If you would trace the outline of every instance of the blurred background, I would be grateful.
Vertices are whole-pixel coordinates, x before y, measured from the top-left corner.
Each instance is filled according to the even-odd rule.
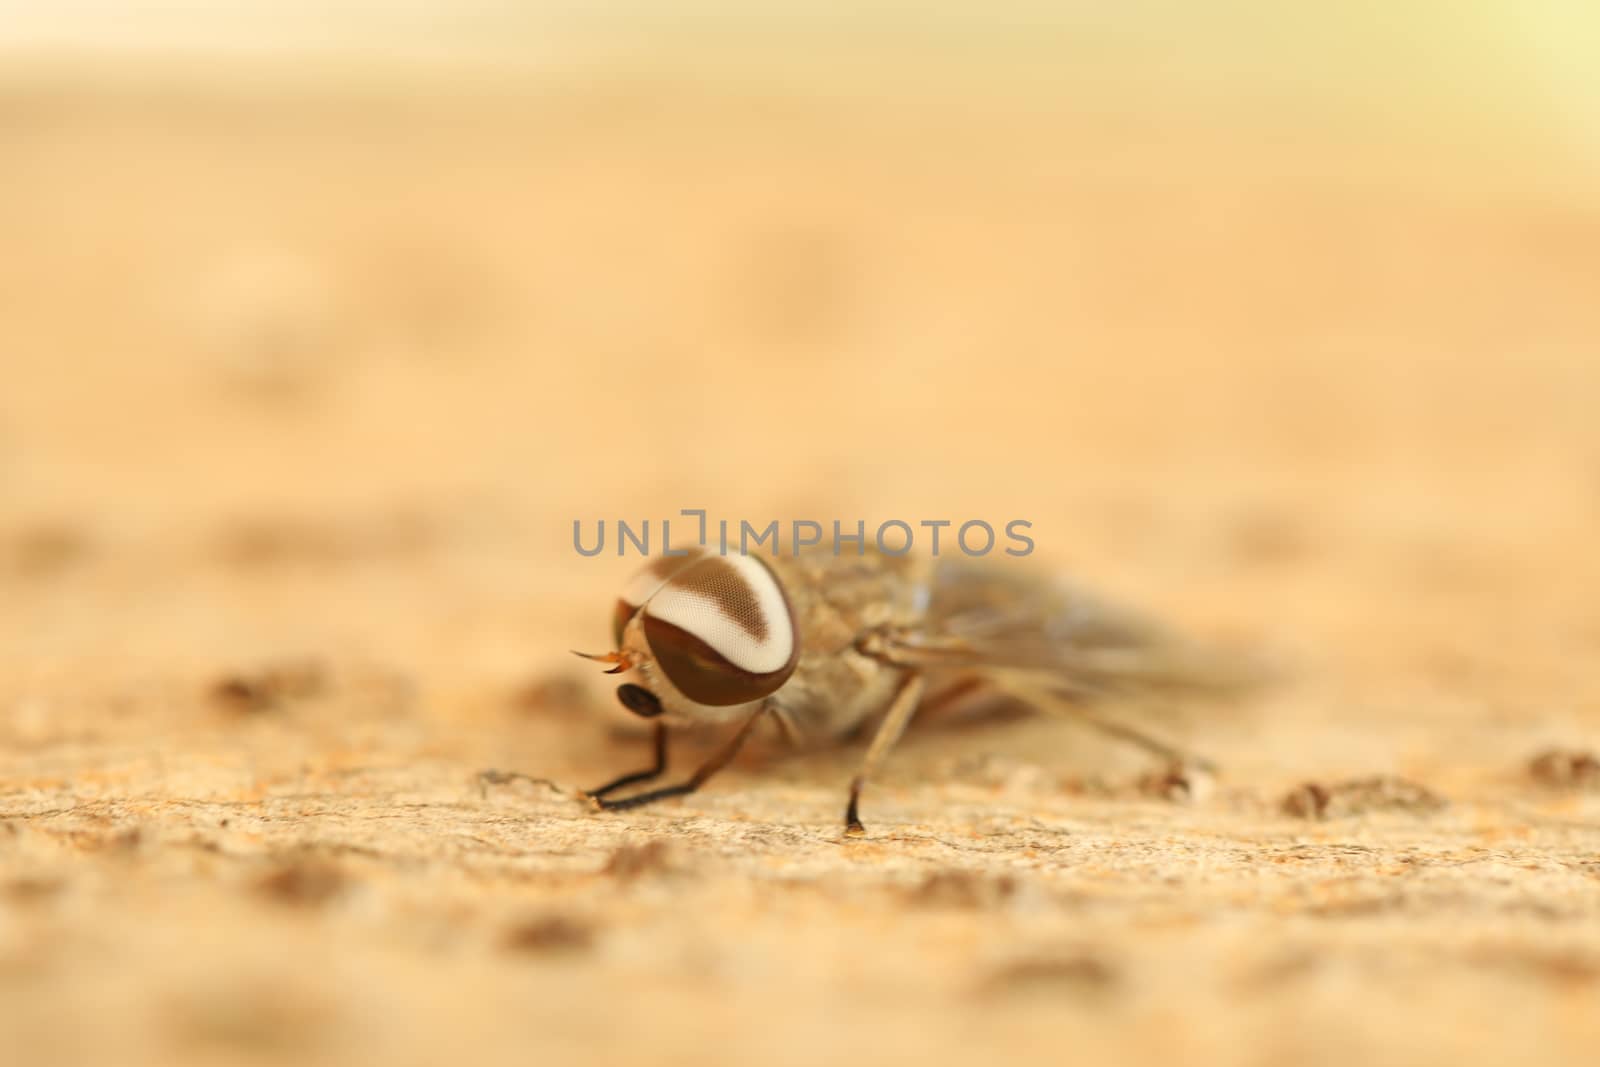
[[[1218,743],[1241,775],[1425,769],[1445,783],[1600,723],[1600,417],[1600,10],[1581,0],[1418,0],[1320,5],[1048,2],[994,5],[734,3],[0,2],[0,710],[12,778],[140,789],[157,738],[169,788],[188,743],[222,761],[198,697],[254,663],[322,662],[409,733],[351,733],[359,707],[254,737],[253,774],[360,748],[577,773],[617,762],[577,714],[541,734],[506,711],[529,684],[534,703],[608,699],[594,678],[541,690],[571,648],[603,645],[613,590],[637,561],[574,554],[572,520],[658,519],[701,506],[714,518],[1031,520],[1035,559],[1207,635],[1269,646],[1295,665],[1302,686]]]
[[[0,7],[0,237],[0,514],[17,553],[99,560],[105,570],[56,612],[8,613],[6,648],[31,670],[60,653],[76,662],[90,626],[97,657],[170,663],[169,632],[205,620],[203,642],[297,639],[307,628],[410,656],[431,647],[465,669],[515,670],[539,639],[585,640],[627,563],[573,555],[571,519],[658,517],[696,506],[734,518],[1028,518],[1044,558],[1157,600],[1192,597],[1207,617],[1233,614],[1241,553],[1280,557],[1336,545],[1374,596],[1435,596],[1440,572],[1548,565],[1552,596],[1579,583],[1557,582],[1553,538],[1592,535],[1599,501],[1600,88],[1593,73],[1600,19],[1581,3],[1345,5],[1313,15],[1268,4],[857,5],[851,13],[732,5],[72,3]],[[1286,628],[1372,624],[1370,604],[1279,584],[1268,608]],[[275,570],[263,598],[310,569],[329,611],[209,594],[230,567]],[[78,594],[137,597],[142,624],[87,619]],[[1494,618],[1497,642],[1531,630],[1529,619]]]

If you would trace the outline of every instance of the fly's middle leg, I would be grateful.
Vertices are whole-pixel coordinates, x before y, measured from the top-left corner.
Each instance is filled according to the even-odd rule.
[[[895,693],[887,711],[875,734],[858,773],[852,781],[845,818],[846,832],[854,835],[866,832],[859,818],[859,799],[864,785],[879,768],[908,725],[926,688],[926,681],[922,674],[913,672],[906,676]]]

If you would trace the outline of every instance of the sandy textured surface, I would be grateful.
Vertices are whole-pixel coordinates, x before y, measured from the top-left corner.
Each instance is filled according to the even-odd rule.
[[[1539,752],[1600,748],[1600,200],[1592,166],[1553,140],[1475,140],[1433,130],[1177,107],[1083,110],[831,104],[638,78],[479,95],[99,89],[47,79],[7,81],[0,119],[0,1026],[8,1063],[375,1062],[968,1063],[978,1057],[1077,1063],[1587,1063],[1600,1043],[1600,774],[1579,760],[1553,783],[1528,772]],[[1032,520],[1040,570],[1058,569],[1208,637],[1270,649],[1287,680],[1248,707],[1194,710],[1167,724],[1223,766],[1210,788],[1167,789],[1144,759],[1062,722],[1024,721],[912,733],[868,799],[868,838],[841,839],[842,790],[861,751],[751,754],[700,796],[617,817],[530,782],[481,783],[486,767],[589,786],[643,761],[643,744],[598,677],[565,654],[604,643],[611,596],[632,562],[572,554],[571,519],[658,518],[698,505],[717,517]]]

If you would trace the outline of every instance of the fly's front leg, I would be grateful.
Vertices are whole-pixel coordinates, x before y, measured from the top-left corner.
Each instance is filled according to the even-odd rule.
[[[614,800],[607,800],[597,794],[591,794],[603,810],[621,810],[640,806],[659,800],[693,793],[701,786],[734,759],[758,721],[767,710],[764,704],[752,714],[720,749],[685,782]],[[607,790],[628,782],[631,775],[608,786]],[[652,778],[659,770],[646,773]],[[663,755],[661,769],[665,769]]]
[[[858,813],[860,794],[865,784],[879,768],[908,725],[926,688],[925,679],[921,673],[913,672],[906,675],[892,699],[888,709],[874,736],[860,769],[851,784],[848,804],[845,816],[846,832],[855,836],[865,832]]]
[[[654,762],[653,766],[642,771],[626,774],[596,789],[586,791],[588,795],[598,800],[607,794],[627,786],[653,780],[664,774],[668,766],[668,752],[666,726],[658,721],[652,724],[654,729],[653,738]]]

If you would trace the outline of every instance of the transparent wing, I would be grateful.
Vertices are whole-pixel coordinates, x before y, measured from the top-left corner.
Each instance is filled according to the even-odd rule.
[[[1074,586],[1015,569],[969,561],[939,561],[925,585],[926,605],[922,626],[881,634],[876,651],[886,659],[957,679],[949,691],[962,692],[970,681],[1037,710],[1066,714],[1099,731],[1149,751],[1172,764],[1214,769],[1209,761],[1112,716],[1097,705],[1114,698],[1133,699],[1147,710],[1176,708],[1186,698],[1239,696],[1264,680],[1265,672],[1239,655],[1199,645],[1138,614],[1110,604]]]
[[[1043,694],[1079,701],[1114,695],[1235,695],[1255,686],[1265,673],[1240,655],[1198,644],[1145,617],[1029,569],[967,560],[940,560],[927,579],[924,625],[886,636],[883,652],[908,664],[978,671],[1005,689],[1033,697]]]

